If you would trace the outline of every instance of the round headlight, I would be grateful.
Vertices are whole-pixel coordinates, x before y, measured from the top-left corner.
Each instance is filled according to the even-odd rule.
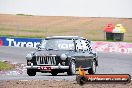
[[[66,60],[67,56],[66,54],[62,54],[61,56],[61,60]]]
[[[27,54],[26,58],[27,60],[31,60],[32,58],[32,54]]]

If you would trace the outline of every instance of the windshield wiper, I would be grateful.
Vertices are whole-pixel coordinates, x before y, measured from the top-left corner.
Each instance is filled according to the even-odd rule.
[[[51,50],[59,51],[58,50],[58,49],[45,49],[50,51]]]
[[[48,50],[54,50],[52,49],[45,49]]]
[[[44,48],[40,48],[36,49],[39,51],[46,50]]]

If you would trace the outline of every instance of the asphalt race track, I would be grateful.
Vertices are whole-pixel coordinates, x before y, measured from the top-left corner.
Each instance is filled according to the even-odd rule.
[[[98,52],[98,57],[99,55],[98,61],[99,59],[99,65],[97,69],[97,74],[130,74],[132,77],[132,54],[128,54],[112,53],[108,53]],[[26,61],[25,57],[27,53],[34,51],[36,49],[30,48],[13,47],[7,47],[1,46],[0,49],[0,60],[4,60],[9,61],[13,63],[20,63],[26,65]],[[59,76],[51,76],[51,74],[47,73],[37,73],[37,75],[33,77],[29,77],[26,73],[26,69],[25,69],[23,74],[16,75],[12,74],[14,75],[0,75],[0,80],[30,80],[34,79],[39,80],[72,80],[70,81],[75,80],[76,76],[75,75],[73,76],[67,76],[66,73],[61,73],[57,75]]]

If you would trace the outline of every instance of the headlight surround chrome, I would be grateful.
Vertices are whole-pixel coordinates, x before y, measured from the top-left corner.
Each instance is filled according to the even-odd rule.
[[[67,56],[66,54],[63,54],[60,56],[61,60],[66,60]]]
[[[32,58],[32,54],[30,53],[28,54],[27,54],[26,58],[27,60],[31,60]]]

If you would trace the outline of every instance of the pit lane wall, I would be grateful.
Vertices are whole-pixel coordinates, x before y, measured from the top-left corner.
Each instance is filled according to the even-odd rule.
[[[94,51],[104,52],[108,53],[106,52],[122,53],[128,54],[132,54],[132,43],[122,42],[111,42],[97,41],[92,41],[91,45],[92,45]],[[39,44],[42,39],[40,38],[21,38],[7,37],[0,37],[0,46],[10,46],[21,47],[25,47],[36,48],[36,45]]]

